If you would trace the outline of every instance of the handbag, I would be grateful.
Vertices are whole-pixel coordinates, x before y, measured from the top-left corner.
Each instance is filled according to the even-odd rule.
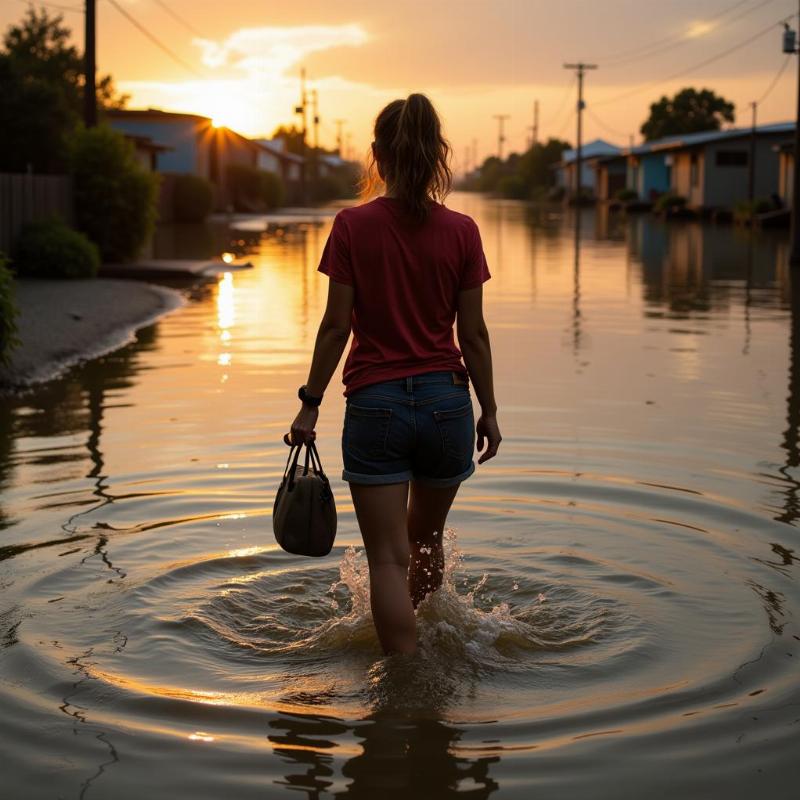
[[[330,553],[335,539],[337,520],[335,504],[329,481],[322,468],[317,449],[313,439],[306,447],[306,454],[303,466],[297,462],[304,443],[295,445],[290,442],[289,435],[285,433],[284,441],[290,448],[284,473],[274,501],[272,521],[274,535],[279,545],[287,552],[297,555],[321,557]]]

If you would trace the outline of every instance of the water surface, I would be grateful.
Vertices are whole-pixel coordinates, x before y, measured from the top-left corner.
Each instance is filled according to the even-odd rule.
[[[500,455],[463,484],[448,522],[446,584],[418,609],[420,648],[415,658],[383,657],[369,615],[366,562],[346,484],[341,481],[340,433],[344,408],[339,371],[331,383],[317,428],[320,455],[332,480],[340,518],[336,547],[324,560],[291,557],[274,544],[269,513],[287,454],[281,438],[293,419],[327,291],[327,278],[315,271],[331,219],[285,225],[164,229],[158,237],[159,255],[201,257],[227,250],[250,253],[256,267],[192,288],[188,305],[138,334],[138,341],[21,397],[4,400],[0,412],[0,748],[4,755],[4,797],[320,797],[621,798],[796,797],[800,719],[797,532],[800,491],[800,305],[787,268],[787,236],[580,212],[453,194],[447,204],[477,219],[493,278],[484,286],[503,442]]]

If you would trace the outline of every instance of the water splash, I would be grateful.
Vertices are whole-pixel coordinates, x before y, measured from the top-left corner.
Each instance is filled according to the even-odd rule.
[[[466,663],[479,672],[512,654],[514,646],[529,649],[542,645],[536,634],[531,609],[526,609],[526,620],[516,617],[509,603],[502,601],[485,610],[479,605],[493,599],[491,595],[481,596],[489,578],[489,573],[483,573],[473,588],[464,594],[456,590],[464,559],[454,528],[447,528],[443,537],[444,566],[441,586],[422,600],[417,609],[418,651],[422,659],[434,654],[439,664]],[[331,584],[329,591],[334,618],[319,633],[320,643],[366,640],[377,642],[371,617],[368,564],[363,549],[351,546],[346,549],[339,567],[339,578]]]

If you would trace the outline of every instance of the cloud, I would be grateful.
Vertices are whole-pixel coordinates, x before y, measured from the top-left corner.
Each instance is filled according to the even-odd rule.
[[[202,60],[205,65],[212,68],[231,66],[249,73],[277,77],[284,75],[289,69],[310,54],[342,46],[357,47],[368,42],[370,37],[359,24],[329,26],[264,27],[244,28],[236,31],[221,42],[197,38],[192,42],[202,50]]]

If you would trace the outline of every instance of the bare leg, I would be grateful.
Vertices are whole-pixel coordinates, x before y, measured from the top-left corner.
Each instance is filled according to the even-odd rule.
[[[441,586],[444,569],[443,534],[447,515],[460,485],[443,488],[427,486],[412,480],[408,513],[408,537],[411,554],[411,563],[408,579],[409,592],[415,609],[428,593],[435,591]]]
[[[409,486],[407,482],[383,485],[349,484],[357,518],[365,546],[369,566],[371,609],[378,637],[385,654],[393,652],[412,653],[416,651],[416,619],[408,588],[407,578],[410,554],[407,533],[407,503]]]

